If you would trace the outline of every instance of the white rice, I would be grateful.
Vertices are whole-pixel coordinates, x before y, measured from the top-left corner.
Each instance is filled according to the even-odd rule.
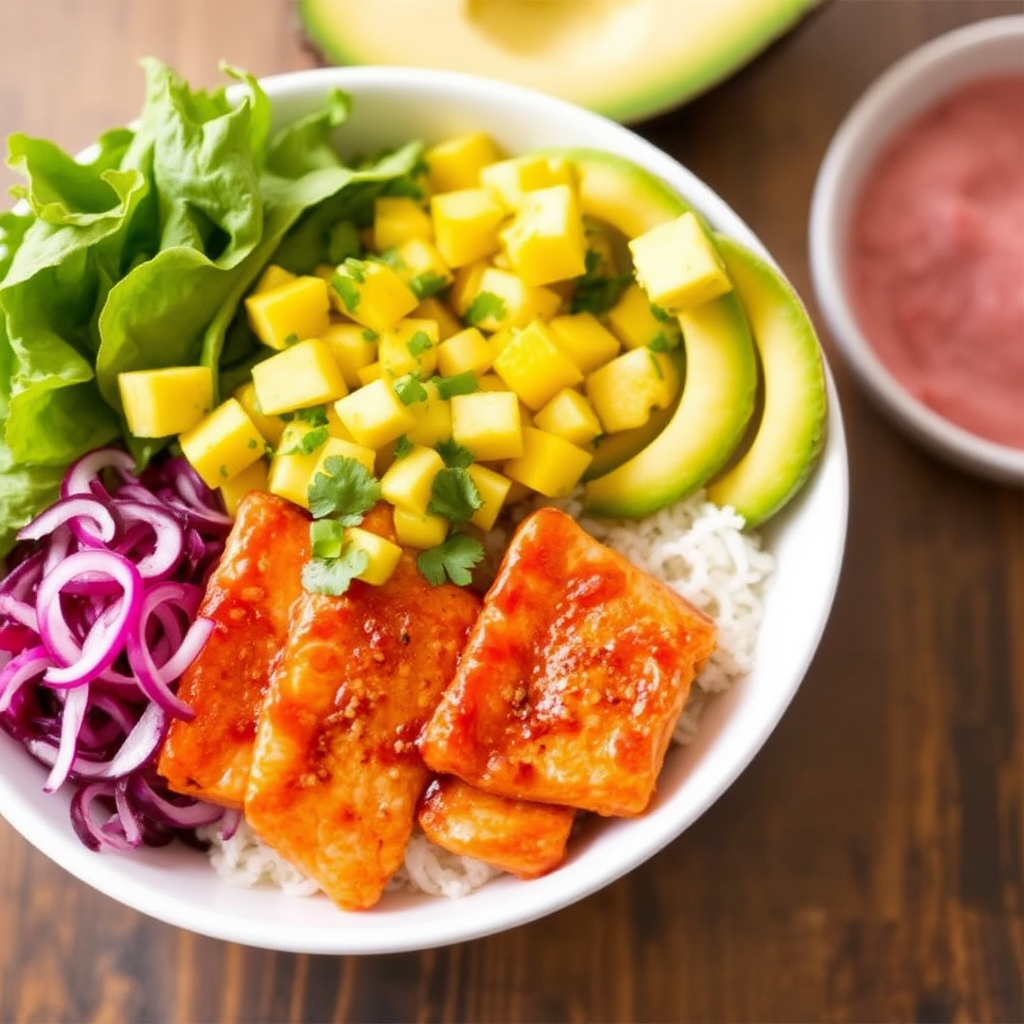
[[[718,647],[697,678],[673,735],[678,744],[689,743],[697,733],[701,713],[712,696],[725,690],[750,670],[762,615],[762,586],[773,568],[773,557],[763,549],[758,534],[742,531],[742,519],[734,511],[713,505],[701,492],[641,520],[615,521],[586,518],[577,499],[560,503],[590,533],[675,590],[713,618],[719,628]],[[269,884],[296,896],[316,893],[318,887],[272,851],[242,822],[230,838],[223,839],[217,826],[206,828],[204,837],[211,842],[210,859],[218,874],[230,883],[243,886]],[[500,872],[481,862],[442,850],[417,831],[408,845],[404,862],[388,887],[458,898],[483,885]]]

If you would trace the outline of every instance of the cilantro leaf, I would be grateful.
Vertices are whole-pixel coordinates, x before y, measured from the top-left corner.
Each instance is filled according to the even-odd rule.
[[[428,270],[414,276],[407,282],[410,289],[419,299],[438,294],[448,287],[449,278],[442,274]]]
[[[441,456],[446,466],[453,468],[466,468],[474,462],[475,454],[472,450],[455,442],[453,438],[437,444],[436,449]]]
[[[426,331],[420,330],[416,330],[407,341],[406,346],[409,353],[414,357],[418,357],[433,347],[433,343]]]
[[[570,305],[570,313],[588,312],[596,316],[603,314],[614,305],[632,279],[630,274],[602,274],[603,260],[600,253],[593,249],[588,249],[585,255],[585,273],[577,278]]]
[[[352,279],[358,283],[364,283],[366,279],[367,265],[365,261],[350,256],[345,259],[342,264]]]
[[[327,426],[319,426],[306,431],[295,444],[287,449],[282,450],[277,454],[286,455],[297,454],[308,455],[312,454],[326,442],[329,436],[329,430]]]
[[[449,537],[441,544],[421,552],[417,559],[417,565],[421,573],[431,585],[437,586],[443,584],[448,578],[453,583],[460,586],[468,585],[472,580],[471,569],[477,565],[484,555],[483,546],[479,540],[464,533],[456,533]]]
[[[446,467],[436,474],[432,483],[430,499],[427,510],[430,514],[439,515],[455,524],[467,522],[481,505],[482,500],[472,479],[464,468]]]
[[[299,421],[309,424],[315,427],[327,426],[328,422],[328,418],[325,404],[317,405],[299,409],[294,412],[294,418]]]
[[[380,484],[361,462],[351,457],[329,456],[323,465],[326,472],[317,472],[308,487],[309,509],[315,519],[333,516],[344,525],[353,526],[358,524],[366,513],[380,500]]]
[[[436,376],[430,379],[435,385],[439,396],[443,401],[458,395],[463,395],[473,393],[479,390],[479,383],[474,371],[469,370],[450,376]]]
[[[463,318],[468,325],[476,325],[485,320],[492,319],[500,321],[506,314],[506,303],[500,296],[494,293],[485,291],[478,294],[471,303]]]
[[[368,552],[350,544],[343,544],[338,557],[325,558],[313,557],[302,567],[302,582],[305,589],[310,592],[338,596],[345,593],[354,579],[367,567],[369,560]]]
[[[396,460],[400,460],[408,456],[412,451],[414,446],[407,436],[403,434],[396,441],[393,457]]]
[[[429,397],[425,388],[415,373],[409,373],[398,378],[394,381],[392,386],[395,393],[402,403],[407,406],[416,402],[423,401]]]
[[[361,293],[355,281],[350,277],[340,273],[334,273],[331,283],[333,288],[341,298],[347,311],[351,313],[358,308],[361,297]]]

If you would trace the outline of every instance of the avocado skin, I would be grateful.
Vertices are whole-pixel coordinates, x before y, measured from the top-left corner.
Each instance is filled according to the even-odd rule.
[[[785,277],[764,259],[732,239],[717,234],[715,240],[737,292],[746,308],[761,360],[764,385],[763,411],[750,445],[708,488],[708,498],[720,505],[729,505],[742,515],[748,528],[759,525],[774,515],[802,488],[818,461],[826,439],[828,403],[824,364],[814,327],[803,304]]]

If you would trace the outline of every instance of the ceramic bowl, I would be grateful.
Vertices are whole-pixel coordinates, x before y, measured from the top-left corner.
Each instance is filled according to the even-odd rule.
[[[937,38],[901,58],[873,83],[850,110],[831,140],[817,177],[810,212],[809,239],[813,285],[828,331],[866,393],[893,422],[933,453],[964,469],[1001,482],[1024,484],[1024,449],[1003,445],[974,434],[943,417],[905,388],[879,357],[854,316],[847,285],[847,248],[852,214],[865,178],[888,142],[909,122],[963,84],[1002,73],[1024,72],[1024,14],[983,20]]]
[[[597,822],[572,844],[565,864],[545,877],[526,883],[504,875],[461,899],[389,892],[371,912],[344,913],[323,897],[297,897],[269,888],[239,888],[222,881],[202,854],[183,846],[139,851],[132,855],[94,854],[83,848],[69,827],[67,798],[42,795],[44,771],[5,735],[0,735],[0,812],[27,840],[84,883],[146,914],[197,933],[269,949],[336,954],[395,952],[435,947],[500,931],[545,916],[595,892],[654,856],[687,829],[742,772],[771,733],[798,688],[819,643],[837,584],[845,538],[847,506],[847,458],[838,402],[829,377],[831,405],[827,442],[813,476],[797,497],[764,529],[764,540],[777,562],[765,595],[765,612],[753,670],[709,707],[694,743],[670,750],[653,807],[643,817]],[[674,186],[720,230],[764,253],[763,246],[738,216],[711,189],[674,160],[622,126],[567,103],[516,86],[427,70],[343,68],[289,74],[264,80],[278,122],[303,116],[333,87],[349,91],[355,104],[343,138],[357,150],[416,139],[437,139],[471,129],[486,128],[509,153],[558,144],[595,147],[627,156]]]

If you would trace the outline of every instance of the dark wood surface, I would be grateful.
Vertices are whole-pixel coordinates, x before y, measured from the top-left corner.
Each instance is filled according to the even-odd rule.
[[[1024,1010],[1024,494],[950,470],[909,443],[869,407],[836,357],[832,359],[849,434],[852,502],[846,563],[831,621],[801,691],[762,753],[723,798],[675,843],[627,878],[545,920],[479,941],[419,954],[341,958],[275,954],[201,938],[153,921],[79,885],[0,822],[0,1021],[51,1021],[1021,1021]],[[915,44],[970,20],[1024,10],[1022,3],[997,0],[830,0],[798,29],[720,87],[684,108],[638,127],[719,190],[770,247],[812,307],[805,231],[813,180],[831,134],[855,97],[882,69]],[[197,83],[215,84],[220,57],[261,74],[314,65],[285,0],[0,0],[0,129],[51,136],[73,151],[136,113],[142,101],[138,57],[155,53]],[[2,168],[0,186],[16,180]]]

